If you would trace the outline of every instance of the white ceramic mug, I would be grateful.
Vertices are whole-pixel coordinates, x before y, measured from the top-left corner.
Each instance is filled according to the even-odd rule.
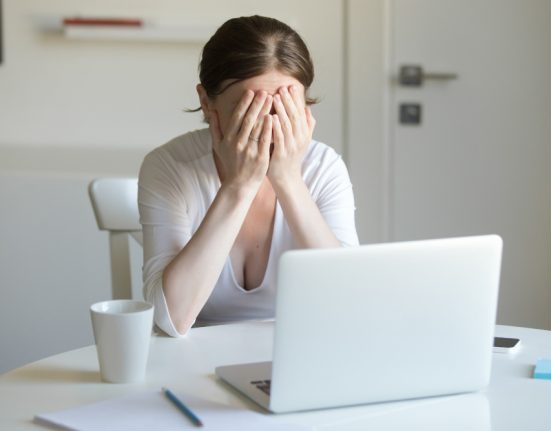
[[[111,300],[93,304],[90,309],[93,329],[102,380],[115,383],[129,383],[142,381],[145,375],[153,323],[153,305],[149,303],[135,300]]]

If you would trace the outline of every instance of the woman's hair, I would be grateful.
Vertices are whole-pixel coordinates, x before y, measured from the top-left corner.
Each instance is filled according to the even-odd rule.
[[[199,69],[200,82],[209,97],[214,98],[234,83],[275,70],[297,79],[307,91],[314,79],[314,69],[310,54],[302,38],[291,27],[276,19],[254,15],[256,16],[234,18],[227,21],[219,28],[206,44],[203,49]],[[307,97],[305,103],[310,104],[317,103],[317,100]],[[223,81],[232,80],[229,84],[222,86]]]

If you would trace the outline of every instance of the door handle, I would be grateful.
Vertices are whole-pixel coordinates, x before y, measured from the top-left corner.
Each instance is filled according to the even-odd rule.
[[[458,78],[457,73],[441,72],[425,72],[422,66],[418,65],[402,65],[400,68],[398,83],[404,86],[413,86],[418,87],[422,86],[425,80],[437,80],[439,81],[454,80]]]

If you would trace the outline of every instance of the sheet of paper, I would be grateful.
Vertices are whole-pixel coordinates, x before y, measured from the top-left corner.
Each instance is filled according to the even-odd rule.
[[[302,426],[286,423],[269,414],[265,415],[242,408],[229,406],[179,393],[175,394],[202,420],[204,428],[198,428],[169,401],[160,390],[105,401],[51,413],[40,414],[35,417],[35,422],[64,429],[84,431],[118,431],[122,430],[145,431],[160,429],[164,431],[201,430],[219,430],[230,431],[234,430],[301,431],[308,429]]]

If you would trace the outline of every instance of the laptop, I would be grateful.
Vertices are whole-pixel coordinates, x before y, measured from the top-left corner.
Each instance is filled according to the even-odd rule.
[[[427,397],[481,390],[489,384],[501,262],[502,240],[497,235],[380,244],[336,249],[292,250],[281,255],[278,268],[276,312],[272,361],[220,366],[215,371],[217,376],[271,412],[278,413]]]

